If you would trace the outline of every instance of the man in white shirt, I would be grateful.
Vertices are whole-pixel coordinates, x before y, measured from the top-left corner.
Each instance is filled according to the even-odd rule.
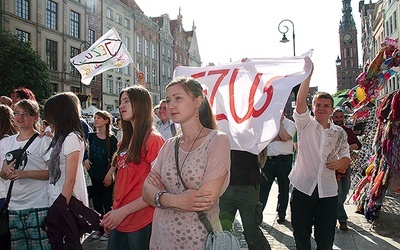
[[[333,111],[333,99],[330,94],[322,92],[316,93],[313,98],[312,105],[312,110],[315,117],[310,116],[306,101],[309,90],[309,85],[312,72],[301,85],[297,97],[297,105],[293,116],[298,133],[298,152],[295,164],[289,176],[290,181],[294,186],[291,199],[291,210],[293,231],[296,247],[298,249],[311,249],[311,244],[310,239],[313,225],[314,227],[314,235],[317,245],[317,249],[332,249],[334,239],[337,214],[338,188],[335,171],[345,169],[349,166],[350,162],[349,147],[347,140],[347,133],[340,127],[330,122],[330,117]]]
[[[180,126],[174,123],[170,118],[170,114],[168,110],[167,109],[167,103],[165,99],[161,100],[161,102],[160,100],[158,118],[159,116],[160,120],[156,122],[156,127],[163,137],[166,140],[176,135],[177,132],[180,128]]]

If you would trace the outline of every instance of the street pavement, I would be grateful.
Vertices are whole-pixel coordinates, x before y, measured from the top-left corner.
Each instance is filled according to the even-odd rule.
[[[351,202],[345,204],[346,211],[349,217],[348,223],[349,231],[341,231],[337,227],[333,249],[350,250],[378,249],[385,250],[400,249],[400,195],[392,193],[386,195],[380,216],[373,225],[366,220],[364,215],[355,213],[357,207]],[[263,213],[263,218],[262,229],[268,240],[273,250],[295,249],[293,237],[293,231],[290,221],[290,205],[288,208],[286,220],[282,225],[277,223],[277,215],[275,210],[277,202],[278,190],[277,183],[273,183],[267,205]],[[107,249],[107,242],[88,238],[83,241],[83,250],[102,249]],[[234,227],[234,235],[239,238],[242,249],[248,249],[242,231],[240,216],[237,214]],[[312,238],[312,248],[315,249],[315,242]]]

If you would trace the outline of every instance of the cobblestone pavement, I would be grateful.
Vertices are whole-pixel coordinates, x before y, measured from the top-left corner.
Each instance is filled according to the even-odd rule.
[[[369,223],[362,214],[355,213],[356,208],[354,204],[350,203],[345,205],[346,210],[349,217],[348,223],[349,231],[336,230],[335,240],[333,249],[352,250],[377,249],[384,250],[400,249],[400,195],[393,193],[388,193],[385,199],[380,216],[373,224]],[[290,209],[288,208],[287,222],[278,225],[275,209],[277,202],[277,186],[275,183],[272,187],[268,202],[263,214],[263,218],[262,229],[268,240],[273,250],[295,249],[293,238],[292,229],[290,221]],[[102,249],[107,249],[107,241],[94,240],[87,238],[83,244],[83,250]],[[243,231],[239,215],[237,215],[234,226],[234,235],[239,238],[242,249],[247,249],[247,245],[242,232]],[[315,249],[315,242],[312,240],[313,249]]]

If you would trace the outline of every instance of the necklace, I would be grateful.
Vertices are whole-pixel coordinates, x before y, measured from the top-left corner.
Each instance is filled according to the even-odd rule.
[[[204,127],[203,125],[200,131],[196,137],[190,148],[181,165],[181,169],[183,169],[184,164],[189,154],[190,154],[192,149],[194,145],[204,128]],[[181,185],[180,180],[179,182],[179,177],[177,180],[176,186],[179,188]],[[179,167],[177,164],[177,171]]]

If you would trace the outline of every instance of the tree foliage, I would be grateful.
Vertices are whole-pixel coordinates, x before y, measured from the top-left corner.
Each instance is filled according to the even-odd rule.
[[[14,89],[20,87],[30,88],[35,95],[37,100],[40,101],[46,99],[51,95],[50,77],[47,64],[43,61],[38,53],[32,49],[30,42],[24,42],[20,40],[18,36],[13,35],[8,31],[1,29],[0,34],[0,96],[3,95],[10,96]]]

